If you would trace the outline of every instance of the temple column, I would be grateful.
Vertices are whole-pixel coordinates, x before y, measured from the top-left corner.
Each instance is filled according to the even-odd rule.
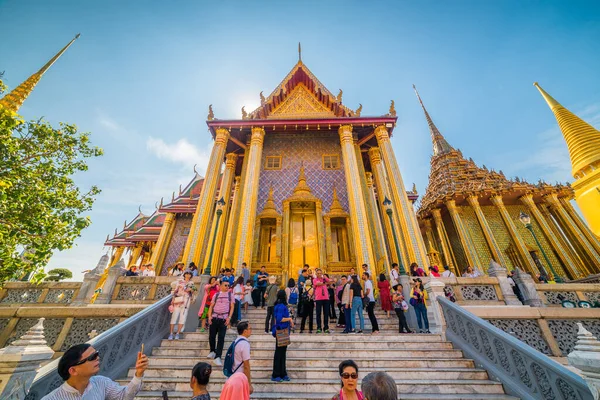
[[[407,242],[404,238],[404,232],[400,229],[401,225],[399,221],[400,215],[396,207],[394,212],[392,218],[397,227],[398,239],[401,254],[397,253],[393,236],[393,232],[390,220],[387,216],[382,216],[386,234],[386,240],[390,255],[392,260],[401,264],[407,269],[411,260],[406,249]],[[385,198],[392,199],[391,191],[387,183],[388,182],[384,166],[381,159],[381,153],[378,147],[372,147],[368,152],[370,159],[373,175],[378,193],[378,197],[380,209],[384,210],[383,202]]]
[[[428,251],[427,255],[431,265],[437,265],[438,267],[442,267],[442,263],[439,257],[439,253],[436,248],[436,241],[434,235],[431,218],[428,218],[423,220],[425,227],[425,235],[426,247]]]
[[[201,192],[198,201],[197,207],[193,218],[191,227],[182,258],[186,264],[192,261],[199,265],[202,248],[210,232],[209,226],[213,215],[213,205],[215,198],[223,157],[224,159],[227,143],[230,135],[227,129],[219,128],[216,131],[215,141],[208,164]]]
[[[315,204],[316,208],[317,235],[319,251],[319,262],[322,267],[326,267],[326,249],[325,228],[323,219],[322,204],[320,201]]]
[[[282,221],[283,221],[282,217],[277,217],[276,220],[276,241],[277,239],[276,246],[276,261],[280,263],[281,263],[282,257]]]
[[[254,238],[254,225],[256,214],[257,202],[263,145],[265,132],[263,128],[253,126],[252,130],[250,144],[248,151],[248,157],[246,174],[242,188],[241,195],[241,209],[239,221],[239,228],[237,232],[235,244],[234,268],[239,269],[242,262],[250,263],[252,254],[252,245]]]
[[[290,227],[290,203],[286,201],[283,204],[283,214],[282,219],[283,229],[281,238],[282,244],[282,256],[281,260],[282,264],[282,271],[289,271],[289,241],[290,239],[289,235]]]
[[[537,266],[528,251],[525,243],[518,233],[516,228],[505,206],[501,195],[494,195],[489,198],[498,210],[503,220],[521,258],[521,261],[525,263],[531,273],[535,275],[539,273]]]
[[[162,263],[170,241],[174,227],[175,215],[174,213],[167,213],[152,255],[150,259],[150,263],[154,265],[157,275],[160,275],[160,271],[162,270]]]
[[[456,205],[455,200],[449,200],[445,203],[448,209],[455,226],[469,266],[480,268],[482,271],[482,266],[475,248],[472,242],[468,232],[465,227]]]
[[[566,211],[569,216],[591,245],[595,250],[597,254],[600,254],[600,243],[594,234],[590,231],[589,227],[585,224],[577,212],[576,212],[571,203],[566,197],[562,197],[558,199],[560,203]]]
[[[325,226],[326,246],[326,259],[327,263],[332,262],[333,258],[332,249],[333,246],[332,241],[331,220],[330,216],[325,216],[324,219]]]
[[[558,255],[562,260],[566,268],[567,268],[572,279],[577,279],[585,276],[579,272],[577,268],[579,264],[577,260],[572,258],[569,252],[562,245],[558,240],[549,226],[546,220],[537,207],[533,199],[532,194],[527,194],[520,197],[521,202],[526,206],[541,228],[545,236]]]
[[[227,228],[226,227],[224,243],[222,250],[222,254],[220,266],[222,268],[231,266],[232,260],[232,256],[231,251],[232,243],[235,239],[234,231],[237,224],[237,211],[239,207],[239,193],[241,177],[237,175],[234,179],[233,198],[229,216],[225,219]]]
[[[373,174],[370,172],[366,172],[366,182],[368,193],[368,205],[371,210],[371,214],[372,216],[377,244],[379,248],[379,252],[385,263],[384,270],[378,272],[380,273],[385,272],[389,276],[391,276],[391,266],[386,249],[380,213],[377,204],[373,183]]]
[[[567,235],[571,236],[570,238],[574,246],[578,246],[584,257],[588,259],[586,261],[598,268],[600,265],[600,256],[571,218],[565,209],[555,193],[544,196],[545,201],[556,214],[563,225],[563,229]]]
[[[445,260],[451,271],[457,276],[461,275],[457,268],[448,235],[445,229],[441,215],[441,210],[438,208],[431,210],[431,212],[435,222],[437,232],[440,239],[440,242]]]
[[[424,267],[428,265],[427,253],[412,206],[407,196],[401,173],[394,154],[387,129],[382,124],[375,129],[375,133],[383,161],[391,190],[392,200],[400,222],[400,227],[406,242],[406,246],[410,261],[414,261]]]
[[[137,242],[135,246],[132,251],[132,254],[128,263],[127,268],[128,270],[135,263],[140,256],[142,251],[142,249],[141,242]]]
[[[469,195],[467,199],[469,203],[475,212],[476,216],[484,234],[486,241],[496,262],[500,264],[502,267],[507,268],[509,264],[504,254],[500,248],[486,219],[480,206],[478,197],[473,195]]]
[[[125,249],[125,247],[124,246],[121,246],[117,247],[113,255],[110,263],[108,266],[108,268],[109,268],[115,265],[121,258]]]
[[[219,270],[221,257],[222,253],[227,219],[229,214],[232,188],[235,176],[235,169],[238,155],[234,153],[228,153],[226,156],[225,169],[223,174],[219,191],[217,198],[225,200],[225,204],[222,210],[223,212],[219,220],[219,225],[217,226],[217,218],[213,218],[210,234],[208,237],[210,242],[216,233],[216,236],[214,254],[211,263],[211,274]],[[205,267],[208,262],[209,255],[205,254],[201,264],[199,266]]]
[[[364,263],[368,264],[371,270],[371,274],[375,272],[375,259],[372,246],[371,233],[369,227],[367,214],[368,210],[361,188],[358,164],[354,147],[352,129],[351,125],[342,125],[338,131],[340,138],[346,180],[354,244],[356,251],[356,255],[357,267]]]

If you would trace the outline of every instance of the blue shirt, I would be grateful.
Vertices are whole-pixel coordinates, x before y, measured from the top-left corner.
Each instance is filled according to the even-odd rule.
[[[233,286],[235,279],[235,277],[232,275],[228,277],[224,277],[224,279],[228,281],[230,285],[230,287],[234,287]]]
[[[282,303],[276,305],[274,309],[275,325],[273,329],[290,329],[290,322],[288,321],[284,322],[280,321],[285,318],[289,318],[290,316],[288,307]]]
[[[268,279],[262,280],[262,281],[257,279],[257,286],[260,287],[266,287],[268,282]],[[257,278],[263,277],[267,277],[270,275],[266,272],[259,272],[257,276],[259,277]]]

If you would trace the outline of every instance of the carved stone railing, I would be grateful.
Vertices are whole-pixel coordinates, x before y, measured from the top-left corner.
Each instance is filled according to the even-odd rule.
[[[145,353],[149,355],[153,347],[158,346],[169,330],[170,314],[168,310],[171,300],[171,294],[101,334],[88,342],[101,354],[101,361],[99,374],[114,379],[124,377],[128,369],[135,365],[137,354],[143,342],[145,346]],[[25,400],[39,400],[45,395],[64,383],[57,373],[58,359],[41,368]]]
[[[165,297],[172,292],[171,283],[176,280],[181,279],[180,277],[165,276],[149,277],[124,277],[118,277],[112,294],[110,304],[150,304]],[[197,287],[200,283],[202,277],[194,277],[193,280]]]
[[[554,361],[508,334],[469,312],[462,307],[444,298],[438,298],[446,323],[446,337],[469,358],[473,359],[477,365],[487,370],[491,377],[500,381],[503,385],[507,393],[523,399],[592,400],[593,397],[583,379]]]
[[[563,300],[568,300],[577,304],[580,301],[587,301],[594,305],[600,302],[600,285],[592,283],[572,283],[571,282],[564,284],[537,284],[535,285],[540,297],[547,306],[561,306]]]
[[[0,306],[14,307],[15,305],[26,306],[47,306],[66,305],[70,304],[77,295],[81,287],[82,282],[44,282],[39,284],[35,284],[28,282],[6,282],[0,290]]]

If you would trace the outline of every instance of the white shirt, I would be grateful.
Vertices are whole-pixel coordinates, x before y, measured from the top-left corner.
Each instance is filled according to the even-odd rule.
[[[391,272],[391,276],[393,281],[395,281],[395,283],[399,283],[399,277],[398,272],[394,269],[392,269]]]
[[[453,273],[449,270],[445,270],[441,275],[441,276],[446,278],[449,277],[455,277],[455,274]]]
[[[250,344],[247,337],[246,339],[244,336],[239,335],[236,339],[236,343],[234,357],[233,369],[234,371],[239,367],[236,372],[243,372],[243,366],[239,366],[245,361],[250,360]],[[240,340],[244,338],[246,340]]]
[[[151,277],[157,276],[156,275],[154,270],[149,270],[147,269],[143,271],[142,276],[146,276]]]
[[[142,379],[134,376],[131,381],[127,386],[122,386],[108,378],[103,376],[92,376],[82,396],[79,391],[71,386],[65,381],[62,385],[42,398],[41,400],[133,400],[141,388],[142,384]]]
[[[240,284],[236,284],[233,291],[234,295],[234,298],[239,301],[240,301],[244,298],[243,297],[244,286]]]
[[[370,302],[375,302],[375,299],[373,291],[373,282],[372,284],[371,280],[368,280],[366,281],[365,282],[365,293],[368,289],[369,291],[369,293],[367,297],[368,297]]]

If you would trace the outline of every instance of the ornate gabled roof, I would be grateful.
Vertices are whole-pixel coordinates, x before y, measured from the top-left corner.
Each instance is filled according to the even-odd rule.
[[[288,118],[292,119],[311,118],[344,117],[357,116],[357,113],[342,104],[342,90],[336,97],[322,84],[300,59],[284,79],[266,99],[261,93],[261,105],[249,114],[244,116],[244,119],[281,119]]]
[[[18,110],[40,80],[43,75],[62,55],[73,43],[77,39],[81,36],[78,34],[64,47],[40,69],[10,92],[0,99],[0,108],[4,108],[13,112],[17,112]]]
[[[196,172],[191,181],[183,189],[180,185],[179,193],[176,197],[174,191],[170,203],[164,204],[162,199],[158,210],[162,213],[195,213],[197,204],[205,179]]]
[[[135,243],[129,239],[131,235],[143,226],[149,217],[142,213],[140,209],[138,214],[128,224],[126,220],[123,228],[119,233],[115,228],[115,232],[113,238],[107,238],[105,245],[108,246],[133,246]]]
[[[145,222],[141,227],[127,237],[128,240],[132,242],[143,241],[155,241],[157,240],[166,217],[166,213],[162,213],[156,210]]]
[[[582,171],[586,168],[596,169],[600,163],[600,131],[595,128],[578,117],[560,104],[546,92],[535,82],[534,84],[540,92],[548,104],[555,116],[567,144],[572,165],[572,174],[575,178],[579,178]]]

